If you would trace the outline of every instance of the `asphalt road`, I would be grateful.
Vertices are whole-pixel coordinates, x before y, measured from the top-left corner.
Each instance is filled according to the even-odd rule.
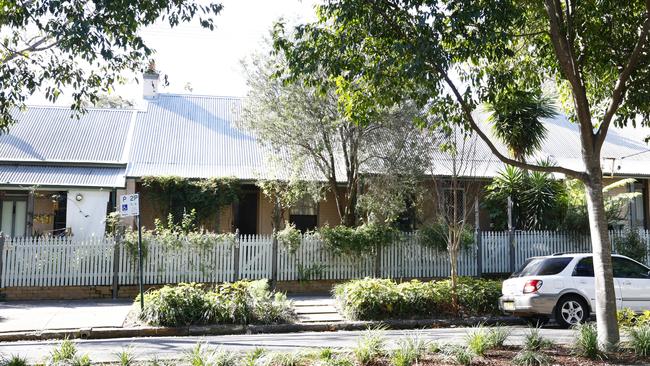
[[[363,335],[364,331],[339,331],[337,332],[314,332],[279,334],[236,335],[222,336],[182,337],[130,338],[99,340],[78,340],[77,345],[79,352],[88,354],[93,362],[104,362],[117,360],[115,354],[130,346],[138,360],[177,358],[198,342],[204,342],[215,348],[221,348],[238,352],[244,352],[260,347],[273,351],[294,351],[321,347],[344,348],[354,347],[359,337]],[[393,346],[398,338],[414,334],[425,339],[442,343],[460,343],[471,328],[440,328],[434,329],[403,331],[384,331],[389,347]],[[31,341],[29,342],[18,342],[0,343],[0,353],[7,355],[18,354],[28,358],[32,362],[43,362],[57,341]],[[573,330],[546,328],[541,330],[542,335],[559,344],[570,344],[573,336]],[[525,326],[509,327],[512,331],[507,343],[512,344],[521,344],[524,337],[529,331]]]

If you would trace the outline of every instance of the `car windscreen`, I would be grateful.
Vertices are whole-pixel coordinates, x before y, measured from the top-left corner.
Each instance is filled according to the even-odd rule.
[[[520,269],[514,273],[511,277],[539,276],[546,275],[554,275],[559,273],[566,268],[573,258],[571,257],[549,257],[547,258],[534,258],[528,259]]]

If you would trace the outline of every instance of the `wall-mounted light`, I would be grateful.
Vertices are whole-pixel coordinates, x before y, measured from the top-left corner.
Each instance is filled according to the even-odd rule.
[[[77,193],[75,197],[75,200],[79,202],[83,200],[84,197],[83,196],[81,193]]]

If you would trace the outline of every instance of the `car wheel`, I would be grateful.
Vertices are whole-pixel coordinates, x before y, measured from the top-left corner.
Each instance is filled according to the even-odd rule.
[[[562,327],[567,328],[585,322],[589,316],[589,310],[584,300],[576,296],[567,296],[560,299],[556,305],[555,316],[556,322]]]

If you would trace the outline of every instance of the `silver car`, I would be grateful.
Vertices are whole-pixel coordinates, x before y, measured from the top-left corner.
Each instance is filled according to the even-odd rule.
[[[499,308],[504,312],[527,318],[543,321],[553,317],[560,326],[568,327],[586,321],[589,317],[595,305],[595,293],[592,253],[580,253],[562,254],[530,258],[502,285],[502,295],[499,300]],[[629,308],[637,313],[650,309],[650,268],[630,258],[619,255],[612,255],[617,309]]]

